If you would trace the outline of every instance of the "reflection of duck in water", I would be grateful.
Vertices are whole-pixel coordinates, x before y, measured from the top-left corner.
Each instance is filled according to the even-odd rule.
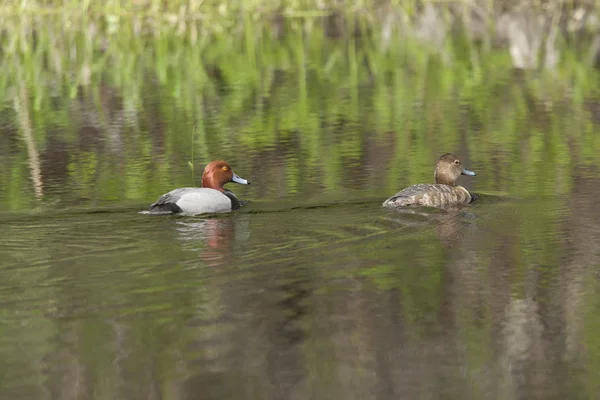
[[[471,194],[462,186],[456,186],[456,180],[462,175],[476,176],[475,172],[468,170],[463,167],[459,158],[449,152],[439,157],[434,174],[436,184],[417,184],[404,189],[387,199],[382,205],[386,207],[393,208],[416,205],[435,207],[440,207],[458,204],[467,204],[471,202],[472,198]]]
[[[241,178],[235,174],[228,163],[224,161],[213,161],[205,167],[202,179],[202,188],[181,188],[175,189],[163,195],[154,203],[150,207],[147,213],[152,214],[172,214],[179,213],[187,215],[193,215],[205,213],[220,213],[227,212],[238,209],[243,205],[242,201],[237,198],[233,192],[223,187],[226,183],[233,182],[241,184],[251,184],[247,180]]]
[[[234,218],[185,219],[180,219],[176,221],[176,230],[185,250],[188,250],[198,254],[200,258],[210,266],[217,266],[225,263],[232,257],[237,246],[249,239],[250,235],[249,222],[247,216],[243,215],[239,215]]]

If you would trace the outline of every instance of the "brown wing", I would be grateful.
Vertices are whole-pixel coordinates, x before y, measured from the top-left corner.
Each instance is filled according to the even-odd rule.
[[[418,205],[438,207],[450,204],[464,203],[469,201],[470,197],[467,191],[461,187],[453,187],[448,185],[438,184],[418,184],[409,187],[399,192],[392,196],[383,203],[384,206],[393,207],[399,207],[413,205]]]

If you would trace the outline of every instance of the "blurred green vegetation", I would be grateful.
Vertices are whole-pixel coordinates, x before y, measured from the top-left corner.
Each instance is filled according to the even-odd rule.
[[[589,39],[581,38],[577,46],[560,41],[561,62],[552,70],[515,71],[506,47],[494,45],[492,37],[476,40],[463,29],[456,29],[438,47],[407,33],[407,26],[397,22],[383,26],[383,10],[395,15],[414,15],[417,3],[365,1],[348,10],[342,2],[320,8],[308,1],[272,2],[239,2],[234,5],[217,2],[116,1],[72,3],[4,2],[0,43],[2,47],[0,86],[1,99],[0,184],[5,190],[0,199],[6,209],[15,210],[59,202],[146,202],[175,186],[196,184],[204,164],[215,157],[229,159],[239,174],[259,183],[249,188],[234,188],[252,198],[267,199],[313,193],[315,185],[333,197],[355,189],[380,197],[413,182],[430,181],[432,167],[441,152],[459,152],[478,173],[476,190],[524,195],[569,193],[572,167],[596,164],[600,161],[595,141],[598,75],[588,56]],[[32,176],[38,163],[44,192],[37,201]],[[197,171],[193,175],[187,166],[193,156]]]

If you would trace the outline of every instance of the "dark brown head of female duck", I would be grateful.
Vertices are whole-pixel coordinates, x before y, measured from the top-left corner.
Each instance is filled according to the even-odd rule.
[[[437,163],[434,175],[435,182],[438,184],[443,184],[451,186],[456,186],[456,180],[462,175],[476,176],[475,172],[465,169],[462,164],[459,158],[451,153],[446,153],[440,157]]]

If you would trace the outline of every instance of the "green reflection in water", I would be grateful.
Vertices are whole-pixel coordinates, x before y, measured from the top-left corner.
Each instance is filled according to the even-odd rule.
[[[243,38],[226,34],[184,40],[170,29],[142,36],[126,23],[117,36],[101,25],[95,35],[74,28],[57,37],[57,20],[29,17],[41,33],[35,47],[25,48],[30,32],[12,38],[14,45],[1,59],[0,160],[0,205],[13,213],[0,214],[5,237],[0,246],[0,290],[4,303],[0,365],[6,373],[0,392],[13,399],[50,393],[61,399],[99,393],[104,398],[184,397],[201,389],[217,398],[289,398],[294,389],[302,397],[372,398],[374,393],[404,393],[408,399],[452,393],[453,397],[548,398],[548,393],[596,393],[598,370],[597,278],[597,209],[596,72],[582,68],[574,49],[555,72],[513,73],[506,51],[474,46],[459,35],[438,53],[410,40],[380,48],[376,38],[329,38],[319,29],[301,35],[302,23],[291,21],[285,35],[275,38],[243,21]],[[207,219],[147,218],[136,212],[173,187],[190,185],[191,145],[196,163],[196,179],[205,162],[217,157],[229,160],[237,173],[253,182],[252,187],[231,186],[236,193],[253,202],[239,213]],[[464,212],[405,215],[382,210],[379,202],[406,185],[431,181],[434,162],[444,151],[458,152],[478,176],[464,183],[478,193],[510,195],[508,200],[489,196]],[[37,201],[32,169],[38,163],[43,194]],[[21,29],[27,18],[8,22]],[[38,159],[28,150],[33,143]]]
[[[143,205],[173,187],[191,185],[191,174],[187,167],[193,152],[197,179],[205,163],[214,158],[227,158],[237,171],[258,184],[249,188],[235,187],[241,196],[260,200],[321,193],[337,199],[349,189],[382,197],[410,183],[431,181],[431,169],[438,155],[447,151],[458,152],[480,174],[472,184],[479,191],[528,196],[570,192],[572,167],[597,163],[591,94],[596,93],[596,73],[573,74],[579,60],[573,54],[555,73],[519,74],[512,72],[506,51],[475,47],[459,34],[449,42],[451,58],[408,40],[402,45],[378,46],[378,34],[350,40],[328,38],[322,29],[312,29],[309,35],[302,35],[303,24],[296,21],[286,23],[286,34],[278,38],[245,26],[247,40],[241,42],[233,35],[214,35],[211,40],[184,41],[174,32],[165,30],[155,35],[137,36],[134,26],[124,25],[116,36],[100,27],[94,37],[86,30],[72,29],[61,39],[49,33],[57,21],[30,16],[22,20],[10,20],[12,28],[23,27],[25,33],[12,39],[25,44],[31,32],[24,23],[33,21],[40,34],[34,50],[9,51],[3,59],[4,83],[0,90],[7,101],[0,113],[7,134],[2,135],[3,165],[0,180],[7,189],[0,199],[7,209],[16,210],[64,202],[133,202]],[[39,164],[44,195],[41,203],[36,202],[30,171]],[[20,141],[30,125],[33,143],[40,156],[37,160]]]

